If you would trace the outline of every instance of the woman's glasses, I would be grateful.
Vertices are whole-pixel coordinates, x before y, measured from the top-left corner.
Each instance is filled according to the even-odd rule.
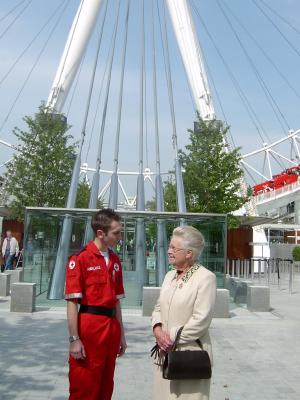
[[[180,248],[176,248],[172,246],[169,246],[168,251],[169,251],[175,254],[180,251],[184,251],[187,249]]]

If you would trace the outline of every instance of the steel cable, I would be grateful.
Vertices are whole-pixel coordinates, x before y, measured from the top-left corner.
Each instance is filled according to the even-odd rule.
[[[0,18],[0,22],[4,21],[7,17],[11,14],[22,4],[26,1],[28,0],[23,0],[18,3],[11,9],[2,17]]]
[[[1,133],[13,109],[24,89],[31,76],[31,75],[39,61],[47,46],[47,45],[51,38],[61,19],[67,7],[68,3],[67,3],[61,12],[61,13],[58,18],[50,32],[42,48],[33,64],[22,85],[9,109],[9,110],[0,127],[0,131]]]
[[[130,0],[128,0],[127,3],[125,22],[125,29],[122,59],[121,74],[119,91],[118,112],[118,117],[117,124],[116,137],[114,153],[114,172],[117,172],[118,164],[119,153],[120,131],[122,113],[123,97],[124,74],[125,70],[126,55],[127,49],[128,27],[129,18],[130,4]]]
[[[299,99],[300,99],[300,95],[292,84],[280,70],[269,55],[267,53],[255,38],[249,31],[241,22],[230,7],[229,8],[228,4],[224,3],[225,6],[230,13],[236,21],[238,24],[246,33],[260,50],[265,57],[277,72],[279,75],[287,85],[294,93],[298,98]]]
[[[242,50],[252,69],[257,78],[260,85],[273,111],[278,122],[282,129],[284,134],[286,133],[285,127],[284,127],[283,123],[285,124],[287,129],[291,129],[278,104],[274,98],[270,90],[266,84],[257,68],[253,62],[235,29],[232,24],[229,18],[219,0],[216,1],[223,15],[232,31],[238,42]],[[280,116],[282,120],[278,117]]]
[[[246,111],[249,117],[261,140],[263,144],[267,140],[263,137],[263,133],[267,139],[270,140],[257,114],[253,108],[249,100],[237,80],[229,65],[226,61],[222,53],[218,47],[215,40],[208,29],[204,21],[195,5],[193,1],[192,2],[195,12],[201,23],[207,35],[212,43],[226,70],[239,97],[244,105]]]
[[[23,56],[35,41],[40,35],[43,31],[56,15],[59,11],[59,10],[62,6],[62,2],[55,10],[51,15],[46,22],[25,48],[16,59],[8,70],[1,79],[0,82],[0,86],[6,79],[14,69],[15,65],[16,66]],[[71,1],[69,0],[66,2],[68,3]]]
[[[287,43],[296,54],[300,57],[300,53],[299,51],[286,36],[279,28],[274,22],[271,17],[266,14],[266,13],[257,2],[256,0],[252,0],[252,1],[255,5],[261,12],[265,17],[277,31],[280,35]]]
[[[29,0],[28,2],[15,17],[2,33],[0,35],[0,40],[2,39],[9,30],[20,17],[26,10],[32,2],[32,0]]]

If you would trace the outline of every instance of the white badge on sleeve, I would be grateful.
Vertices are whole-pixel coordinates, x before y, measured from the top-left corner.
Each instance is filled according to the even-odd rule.
[[[118,272],[120,268],[118,264],[116,262],[114,265],[114,269],[117,273]]]

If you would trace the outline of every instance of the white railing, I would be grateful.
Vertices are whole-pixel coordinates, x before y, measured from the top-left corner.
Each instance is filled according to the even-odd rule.
[[[226,275],[232,278],[237,278],[248,283],[251,282],[255,285],[261,285],[276,286],[281,290],[288,290],[290,294],[293,294],[293,287],[295,278],[299,283],[300,275],[300,263],[295,263],[288,259],[272,258],[269,259],[265,258],[258,259],[252,258],[250,259],[227,259],[226,271]]]
[[[255,196],[253,196],[253,200],[256,205],[266,202],[268,202],[284,196],[286,195],[297,191],[300,190],[300,179],[299,179],[295,182],[291,184],[285,185],[284,187],[274,190],[267,192],[262,193]]]

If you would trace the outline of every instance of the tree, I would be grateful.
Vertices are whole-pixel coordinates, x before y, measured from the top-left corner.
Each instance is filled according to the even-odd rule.
[[[90,186],[86,181],[80,181],[77,188],[76,203],[76,208],[84,208],[84,209],[88,208],[89,203],[90,191],[91,191]]]
[[[190,143],[185,147],[186,151],[180,151],[180,157],[184,171],[183,176],[187,209],[189,212],[210,213],[223,213],[228,214],[240,208],[249,198],[240,194],[240,181],[243,176],[243,171],[240,165],[241,156],[239,147],[231,150],[226,146],[224,141],[228,128],[220,121],[215,120],[209,121],[203,121],[197,113],[197,121],[195,124],[195,130],[187,130],[190,134]],[[176,192],[175,186],[171,181],[165,182],[165,199],[166,209],[172,211],[175,205],[174,201]]]
[[[173,177],[169,177],[167,181],[165,182],[164,183],[164,200],[165,210],[169,212],[173,212],[177,211],[177,201],[176,186],[175,181]]]
[[[155,198],[152,198],[152,200],[148,200],[145,205],[145,210],[148,211],[156,211],[156,202]]]
[[[7,192],[5,188],[5,181],[4,177],[0,176],[0,206],[5,206],[7,204],[8,200],[8,196]]]
[[[89,207],[89,203],[91,188],[88,182],[86,181],[80,181],[77,188],[76,204],[76,208],[81,208],[88,209]],[[97,200],[97,209],[99,209],[103,208],[103,200],[102,198]]]
[[[293,249],[292,253],[293,261],[297,261],[296,262],[300,261],[300,246],[298,245],[296,245]]]
[[[174,177],[170,175],[167,180],[167,181],[164,182],[164,201],[165,211],[171,212],[175,212],[177,210],[176,205],[176,187],[174,179]],[[145,209],[148,211],[157,211],[155,198],[151,198],[153,199],[146,202]],[[174,171],[169,171],[170,174],[174,175]]]
[[[51,114],[43,103],[39,108],[39,112],[34,117],[26,116],[23,119],[27,126],[27,130],[22,130],[16,127],[13,132],[18,138],[17,152],[13,157],[12,161],[8,165],[6,174],[6,189],[13,199],[10,206],[12,217],[22,220],[24,217],[24,209],[26,206],[49,207],[64,207],[66,202],[75,156],[75,144],[70,142],[72,136],[67,133],[70,127],[66,122],[65,117],[61,114]]]

